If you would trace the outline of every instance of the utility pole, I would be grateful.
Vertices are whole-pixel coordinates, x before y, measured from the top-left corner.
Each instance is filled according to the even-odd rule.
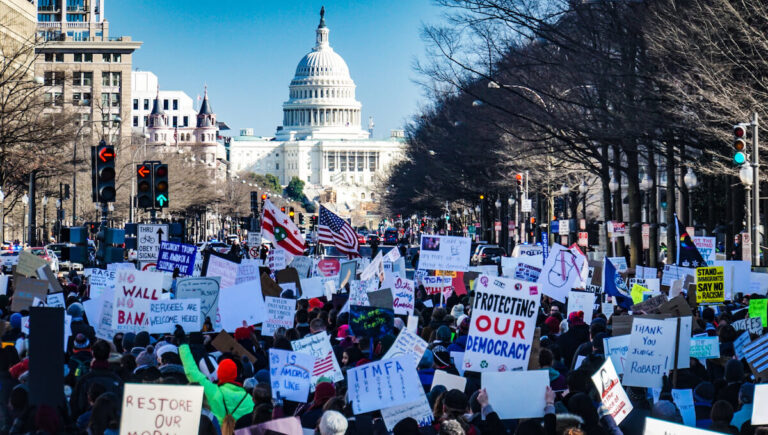
[[[758,115],[755,111],[751,124],[752,130],[752,164],[754,184],[753,193],[753,213],[752,213],[754,225],[752,229],[752,245],[753,266],[760,266],[760,208],[759,204],[760,198],[759,157],[759,143],[758,136],[759,130]]]

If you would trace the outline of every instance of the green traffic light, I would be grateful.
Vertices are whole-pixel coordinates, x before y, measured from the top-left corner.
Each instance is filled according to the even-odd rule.
[[[164,204],[164,203],[168,201],[167,197],[163,194],[159,194],[156,199],[160,206],[162,207]]]
[[[746,155],[742,152],[736,152],[734,155],[733,160],[735,164],[740,165],[744,164],[746,161]]]

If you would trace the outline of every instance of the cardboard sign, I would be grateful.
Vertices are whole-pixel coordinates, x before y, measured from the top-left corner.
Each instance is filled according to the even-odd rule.
[[[496,278],[483,275],[476,282],[472,311],[472,315],[464,360],[464,369],[475,371],[505,371],[528,368],[528,364],[537,315],[540,297],[537,284],[505,278]]]
[[[753,318],[742,319],[732,323],[732,325],[736,331],[748,331],[750,334],[759,335],[762,333],[762,323],[761,318],[755,317]]]
[[[458,389],[464,393],[467,381],[466,377],[453,375],[441,370],[435,370],[433,380],[431,388],[432,390],[437,385],[442,385],[449,391],[453,389]]]
[[[313,265],[313,261],[311,258],[304,256],[295,256],[289,265],[298,271],[297,272],[300,278],[305,278],[309,276],[311,269]]]
[[[660,320],[644,318],[635,318],[632,324],[632,330],[630,340],[630,349],[625,366],[623,382],[625,386],[631,386],[660,388],[662,384],[662,375],[666,373],[669,362],[674,359],[674,352],[676,328],[674,324]]]
[[[699,359],[711,359],[720,357],[720,353],[718,337],[692,337],[690,340],[690,356]]]
[[[355,336],[359,337],[374,338],[379,338],[392,332],[394,328],[394,313],[392,309],[385,309],[377,307],[350,305],[350,312],[349,322],[350,328]]]
[[[663,294],[659,294],[661,295],[654,296],[641,302],[634,305],[630,308],[633,313],[638,313],[640,312],[648,314],[659,312],[661,306],[668,302],[667,296]]]
[[[311,355],[314,359],[314,365],[312,373],[312,384],[315,385],[320,377],[330,377],[335,383],[343,380],[344,376],[333,351],[330,341],[330,336],[325,332],[321,332],[290,342],[294,351]]]
[[[45,300],[48,293],[48,283],[47,281],[16,275],[14,279],[14,285],[15,289],[11,306],[11,311],[18,312],[29,309],[35,298]]]
[[[420,247],[419,268],[429,270],[468,271],[470,257],[471,239],[467,237],[428,235],[421,235]]]
[[[239,268],[238,263],[233,262],[214,254],[211,254],[208,259],[205,277],[220,277],[220,289],[225,289],[236,285],[238,269]]]
[[[187,386],[156,384],[142,384],[126,383],[124,387],[120,427],[120,435],[148,433],[184,433],[191,434],[198,433],[203,397],[203,386]]]
[[[311,383],[311,375],[314,363],[314,358],[307,354],[271,348],[269,351],[269,360],[270,380],[273,399],[283,399],[298,402],[306,402],[309,394]]]
[[[200,299],[177,299],[173,300],[167,300],[151,301],[149,306],[148,321],[148,333],[153,334],[172,333],[175,329],[175,325],[181,325],[186,333],[199,331],[201,327],[200,304]]]
[[[676,317],[680,317],[691,316],[692,312],[690,306],[682,295],[681,296],[675,297],[662,304],[657,310],[661,313],[668,313]]]
[[[408,418],[412,418],[416,420],[419,427],[427,427],[432,424],[434,416],[431,408],[425,394],[422,391],[422,396],[417,402],[381,409],[381,412],[387,431],[392,432],[396,424],[402,420]]]
[[[262,326],[262,336],[266,337],[271,336],[281,327],[288,329],[292,329],[294,322],[294,314],[296,310],[296,303],[294,299],[289,299],[269,297],[265,297],[265,303],[267,316]]]
[[[50,265],[47,264],[37,269],[37,275],[39,279],[46,280],[49,286],[49,293],[60,293],[64,291],[56,276],[51,269]]]
[[[594,294],[590,292],[571,290],[568,294],[568,315],[570,316],[571,313],[580,311],[584,313],[584,322],[587,324],[591,324],[593,315],[595,296]]]
[[[391,407],[409,404],[420,400],[424,393],[416,371],[416,367],[410,357],[404,356],[398,358],[376,361],[347,370],[348,384],[348,398],[356,415]]]
[[[768,299],[763,298],[763,299],[750,299],[748,314],[750,318],[754,317],[758,317],[762,319],[762,328],[768,327]]]
[[[707,303],[716,303],[723,302],[725,298],[724,268],[721,266],[716,267],[701,267],[696,269],[696,301],[698,304]]]
[[[392,289],[393,297],[393,307],[395,315],[410,315],[414,312],[415,304],[414,286],[412,281],[395,274],[394,285]]]
[[[248,351],[241,345],[229,334],[223,330],[211,341],[211,345],[217,350],[223,353],[231,353],[241,358],[245,357],[252,363],[256,362],[255,356]]]
[[[445,292],[448,288],[452,287],[452,278],[443,276],[427,276],[423,278],[422,282],[428,295],[432,295],[441,294]]]
[[[35,255],[28,251],[24,250],[19,253],[18,257],[18,261],[15,269],[15,273],[32,278],[37,277],[37,270],[49,263],[47,261]]]
[[[629,352],[630,339],[630,335],[624,335],[609,337],[603,338],[605,356],[606,354],[612,362],[612,366],[618,374],[623,374],[628,352]]]
[[[426,342],[414,332],[405,327],[398,335],[396,339],[382,359],[390,359],[402,356],[408,356],[412,358],[417,366],[429,345]]]
[[[132,332],[137,333],[147,328],[149,324],[147,314],[150,308],[150,301],[160,300],[162,293],[163,273],[149,272],[125,269],[117,271],[116,278],[112,318],[112,329],[116,332]]]
[[[686,276],[695,276],[695,269],[677,266],[678,265],[665,264],[663,272],[661,282],[661,286],[671,286],[673,280],[684,280]]]
[[[168,240],[169,230],[167,225],[141,224],[137,226],[137,260],[141,262],[156,262],[159,254],[161,242]]]
[[[576,248],[572,249],[568,249],[555,243],[551,248],[551,252],[544,265],[538,281],[539,287],[541,292],[557,300],[564,304],[569,291],[574,288],[585,288],[588,271],[587,260]]]
[[[742,352],[754,376],[763,380],[768,379],[768,333],[745,345]]]
[[[156,269],[162,271],[173,272],[177,268],[182,275],[190,276],[193,274],[197,249],[194,245],[190,245],[177,242],[167,241],[162,241],[159,250]]]
[[[755,386],[753,404],[753,410],[751,418],[751,424],[754,426],[768,424],[768,415],[765,411],[768,407],[768,384],[756,384]]]
[[[275,274],[276,281],[284,291],[289,287],[286,284],[294,286],[294,298],[296,298],[302,294],[301,280],[300,279],[298,273],[295,269],[288,267],[278,271]]]
[[[488,397],[498,415],[502,419],[535,418],[543,417],[546,404],[545,396],[546,388],[549,384],[549,375],[547,370],[535,370],[531,371],[487,372],[481,373],[481,386],[487,390]]]
[[[603,404],[609,411],[616,423],[619,424],[626,418],[633,408],[633,407],[626,393],[621,384],[611,358],[609,358],[592,377],[592,381],[597,389]]]
[[[243,320],[249,325],[260,323],[266,318],[266,308],[262,297],[259,282],[255,281],[251,281],[220,290],[219,295],[219,312],[221,316],[221,325],[223,329],[234,332],[238,328],[242,326]]]
[[[221,318],[218,310],[219,294],[219,277],[188,277],[177,279],[176,299],[200,299],[200,329],[206,318],[210,318],[214,329],[220,329]]]
[[[282,292],[282,288],[270,277],[268,273],[262,272],[260,278],[260,284],[263,297],[271,296],[272,297],[280,297]]]

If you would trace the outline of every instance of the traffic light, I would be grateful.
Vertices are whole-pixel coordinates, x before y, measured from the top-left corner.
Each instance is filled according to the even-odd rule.
[[[251,192],[250,193],[250,206],[251,210],[254,214],[258,214],[259,206],[258,197],[259,199],[258,192],[253,191]]]
[[[70,185],[68,184],[64,184],[64,198],[65,200],[69,200],[70,198]]]
[[[303,213],[300,212],[299,215],[299,223],[300,225],[304,225],[305,221],[304,222],[304,217]]]
[[[159,164],[155,164],[153,168],[154,172],[154,177],[153,181],[154,189],[154,208],[161,208],[168,207],[169,199],[168,164]]]
[[[152,207],[154,203],[154,193],[152,188],[153,184],[153,172],[150,164],[141,164],[136,166],[137,188],[137,199],[138,207],[146,209]]]
[[[114,202],[116,197],[115,180],[115,152],[113,146],[106,145],[106,142],[102,140],[96,148],[96,154],[95,158],[96,164],[96,196],[97,202],[105,203],[110,202]]]
[[[523,174],[521,173],[517,173],[515,176],[517,186],[520,187],[522,187],[523,183]]]
[[[286,209],[283,205],[280,209],[283,214],[286,212]]]
[[[294,219],[295,214],[294,207],[290,207],[289,216],[292,222],[295,222]]]
[[[733,158],[733,163],[740,166],[745,163],[747,159],[746,152],[746,130],[744,125],[739,124],[734,126],[733,130],[734,138],[733,147],[735,151]]]
[[[316,228],[317,226],[318,220],[318,216],[316,215],[312,215],[310,219],[312,228]]]

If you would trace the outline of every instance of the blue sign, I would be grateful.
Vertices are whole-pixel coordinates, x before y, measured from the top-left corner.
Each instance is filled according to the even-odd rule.
[[[543,260],[545,263],[549,253],[548,232],[543,232],[541,233],[542,243],[542,248]]]
[[[161,241],[156,270],[172,272],[177,268],[182,275],[190,276],[193,274],[197,249],[194,245],[189,245],[181,243],[169,241]]]
[[[559,232],[559,221],[551,221],[550,226],[552,235],[553,234],[558,234]]]

